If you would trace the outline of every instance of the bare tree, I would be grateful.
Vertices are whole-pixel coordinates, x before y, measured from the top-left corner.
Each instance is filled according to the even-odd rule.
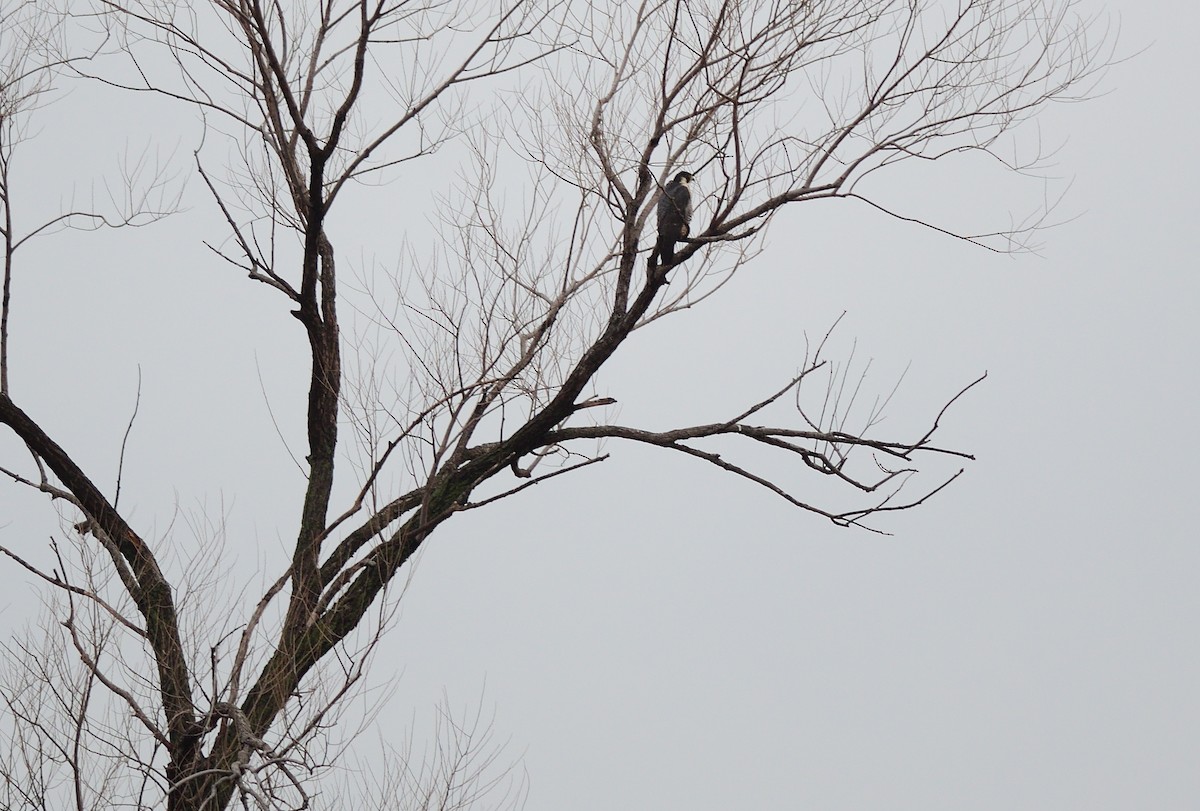
[[[999,149],[1015,126],[1050,103],[1086,95],[1110,44],[1064,0],[658,0],[619,5],[579,1],[241,0],[96,0],[92,7],[70,6],[56,24],[73,26],[69,45],[87,58],[45,57],[27,21],[51,22],[33,3],[4,3],[4,39],[31,43],[0,77],[0,202],[4,207],[5,273],[0,355],[0,420],[28,450],[29,459],[6,462],[6,477],[69,506],[74,563],[43,570],[8,552],[57,591],[64,646],[45,666],[58,668],[71,652],[77,667],[45,675],[65,728],[51,727],[18,679],[5,695],[22,731],[15,747],[30,764],[23,802],[47,805],[41,762],[68,768],[79,808],[103,792],[139,807],[163,802],[171,809],[310,808],[315,777],[332,761],[320,742],[364,670],[397,596],[387,594],[416,552],[445,520],[608,458],[599,443],[619,439],[665,448],[717,467],[839,525],[867,527],[870,519],[921,504],[958,472],[904,493],[922,457],[971,458],[933,439],[951,400],[911,437],[877,436],[878,407],[855,411],[859,381],[826,361],[821,341],[778,389],[701,424],[652,429],[610,422],[613,399],[595,387],[601,369],[645,325],[702,302],[757,255],[762,232],[784,205],[845,197],[996,250],[1017,248],[1041,221],[988,233],[958,233],[870,197],[866,179],[902,161],[936,161],[979,152],[1020,171]],[[207,625],[180,608],[188,583],[168,582],[157,547],[25,409],[8,378],[10,287],[21,242],[46,227],[19,232],[8,171],[21,129],[47,82],[54,76],[154,94],[189,106],[205,133],[195,168],[229,230],[213,254],[278,294],[303,327],[311,360],[299,520],[290,558],[246,615]],[[367,278],[364,292],[339,292],[337,213],[364,185],[404,177],[408,162],[450,145],[470,158],[442,191],[437,254],[408,256],[386,283]],[[663,183],[683,168],[698,178],[692,226],[670,265],[653,261],[653,212]],[[858,499],[847,506],[822,503],[760,471],[761,454],[780,454]],[[127,741],[114,768],[82,769],[67,740],[103,742],[110,729]],[[143,196],[112,225],[152,220],[170,208]],[[363,317],[362,333],[347,341],[338,307],[349,301]],[[395,366],[353,349],[394,345]],[[101,215],[75,212],[54,222],[81,225]],[[192,563],[205,580],[212,555]]]

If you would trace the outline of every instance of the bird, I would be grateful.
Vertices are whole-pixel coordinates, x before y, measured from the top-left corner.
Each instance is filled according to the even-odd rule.
[[[655,250],[656,264],[667,266],[675,264],[675,244],[687,238],[690,231],[690,220],[693,212],[691,191],[689,187],[695,176],[686,171],[680,171],[664,188],[657,205],[658,236]]]

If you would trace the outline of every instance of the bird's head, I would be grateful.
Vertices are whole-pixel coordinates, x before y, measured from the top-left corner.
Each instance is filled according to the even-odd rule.
[[[690,172],[682,171],[675,176],[675,181],[687,187],[694,180],[694,176]]]

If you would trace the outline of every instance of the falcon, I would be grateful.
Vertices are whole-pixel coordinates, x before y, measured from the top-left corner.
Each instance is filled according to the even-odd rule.
[[[693,212],[691,191],[689,187],[695,176],[688,172],[681,171],[665,186],[657,205],[658,236],[655,251],[658,265],[669,266],[675,263],[675,244],[687,238],[690,230],[690,220]]]

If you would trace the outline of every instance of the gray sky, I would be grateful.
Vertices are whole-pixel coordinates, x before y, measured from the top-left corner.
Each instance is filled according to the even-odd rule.
[[[1055,173],[1075,180],[1059,211],[1078,217],[1043,234],[1040,256],[997,256],[847,202],[785,209],[769,235],[767,251],[708,304],[645,330],[604,375],[601,387],[621,401],[621,421],[650,427],[711,421],[787,380],[803,357],[805,334],[815,338],[847,310],[832,342],[833,356],[874,359],[869,379],[884,391],[912,362],[888,415],[900,431],[916,424],[985,370],[989,376],[944,418],[942,442],[977,454],[964,477],[921,509],[883,521],[890,537],[836,528],[752,487],[671,455],[615,444],[611,461],[448,523],[424,552],[374,672],[378,681],[401,674],[383,728],[422,724],[444,692],[455,707],[481,703],[530,778],[529,810],[794,808],[837,809],[1187,809],[1200,797],[1200,641],[1200,551],[1194,527],[1199,284],[1191,245],[1197,213],[1196,115],[1184,92],[1200,73],[1195,7],[1116,0],[1123,54],[1147,50],[1110,71],[1099,99],[1051,109],[1040,118],[1042,144],[1057,147]],[[110,478],[142,364],[144,401],[127,459],[137,522],[165,533],[176,501],[183,516],[229,511],[230,544],[241,567],[282,548],[297,480],[270,424],[256,378],[271,392],[302,384],[307,370],[298,333],[267,293],[203,257],[191,226],[167,222],[133,236],[140,260],[128,262],[129,234],[64,235],[39,249],[47,278],[23,289],[14,384],[52,432]],[[44,502],[0,488],[0,540],[35,550]],[[113,162],[113,155],[82,155],[78,133],[56,131],[55,107],[31,147],[83,162]],[[0,622],[11,627],[32,614],[32,592],[9,566]],[[966,175],[939,181],[984,213],[989,189]]]

